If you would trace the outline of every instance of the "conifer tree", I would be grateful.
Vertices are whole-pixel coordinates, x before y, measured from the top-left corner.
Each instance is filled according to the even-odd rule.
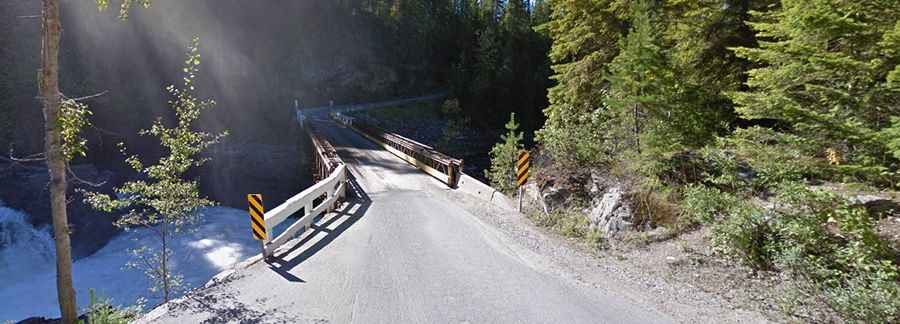
[[[537,28],[552,40],[552,46],[548,55],[552,64],[553,77],[557,84],[548,90],[549,105],[544,111],[546,118],[545,125],[537,134],[537,138],[561,162],[570,162],[596,160],[602,150],[605,135],[602,131],[602,115],[607,83],[602,77],[604,68],[618,53],[617,43],[623,31],[623,18],[624,5],[617,0],[554,1],[549,4],[551,8],[550,21]]]
[[[679,85],[676,89],[679,102],[691,117],[683,119],[693,131],[685,143],[693,147],[700,147],[719,134],[727,132],[727,127],[736,120],[732,102],[724,93],[740,89],[746,77],[745,71],[750,68],[749,62],[736,56],[730,48],[738,46],[755,46],[755,33],[745,22],[752,10],[760,11],[767,10],[775,0],[747,1],[672,0],[663,2],[661,8],[662,12],[658,26],[663,42],[663,46],[667,48],[669,64],[673,70]]]
[[[667,63],[667,58],[660,43],[660,36],[656,30],[651,15],[656,14],[647,1],[642,0],[633,5],[632,28],[621,42],[619,55],[610,63],[607,79],[610,84],[610,94],[607,99],[610,111],[606,113],[605,129],[607,133],[619,139],[613,141],[624,143],[617,148],[632,150],[640,153],[647,147],[653,147],[654,151],[663,150],[680,142],[680,126],[677,122],[682,112],[675,109],[679,103],[670,97],[675,91],[674,76]],[[651,144],[641,140],[646,138]]]
[[[874,180],[887,172],[892,163],[896,169],[896,158],[890,155],[883,136],[884,130],[891,125],[891,117],[900,114],[900,93],[896,87],[891,87],[889,77],[900,59],[894,38],[900,14],[896,1],[880,0],[845,1],[813,0],[783,0],[779,9],[765,13],[757,13],[752,26],[760,39],[759,48],[743,47],[735,49],[737,55],[758,63],[760,67],[749,71],[748,90],[730,94],[740,115],[749,119],[772,119],[787,124],[785,131],[802,137],[824,156],[828,152],[837,152],[843,162],[838,168],[839,172]]]
[[[501,142],[497,143],[491,150],[491,162],[490,169],[485,171],[485,175],[490,181],[492,186],[505,193],[510,193],[514,191],[516,187],[515,178],[515,161],[517,154],[522,148],[523,133],[518,131],[519,125],[515,117],[515,113],[511,113],[509,121],[505,126],[507,133],[501,136]]]

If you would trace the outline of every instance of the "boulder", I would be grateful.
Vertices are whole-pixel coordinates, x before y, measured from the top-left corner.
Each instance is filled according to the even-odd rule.
[[[622,232],[636,230],[632,207],[629,200],[629,185],[624,181],[613,178],[594,169],[588,177],[581,178],[589,181],[582,181],[573,186],[571,181],[556,181],[561,179],[548,179],[542,188],[533,183],[526,185],[525,191],[528,202],[538,209],[543,208],[542,201],[550,211],[563,207],[572,197],[586,198],[591,203],[582,212],[588,216],[591,228],[596,229],[603,233],[605,237],[613,237]],[[564,182],[570,185],[561,185],[560,182]]]
[[[868,212],[871,215],[877,219],[880,219],[888,216],[900,214],[900,203],[887,196],[868,194],[862,194],[851,198],[850,200],[854,203],[863,206]]]
[[[589,216],[592,228],[598,229],[605,234],[606,237],[611,237],[620,232],[634,229],[632,213],[632,209],[626,200],[626,192],[622,185],[613,185],[602,191],[602,196],[594,200]]]

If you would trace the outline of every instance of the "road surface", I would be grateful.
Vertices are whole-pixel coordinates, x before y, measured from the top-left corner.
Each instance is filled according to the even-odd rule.
[[[354,198],[336,213],[325,215],[314,232],[302,235],[294,246],[267,263],[260,262],[235,272],[226,281],[195,292],[147,318],[153,322],[166,323],[237,322],[424,323],[666,323],[675,321],[654,307],[605,290],[587,286],[547,269],[548,260],[520,246],[500,231],[481,221],[440,182],[409,165],[350,130],[326,120],[324,114],[316,113],[310,118],[332,143],[349,168],[354,180],[348,195]]]

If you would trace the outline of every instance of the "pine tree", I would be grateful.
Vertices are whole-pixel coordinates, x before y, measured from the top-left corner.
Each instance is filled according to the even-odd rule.
[[[660,43],[660,37],[655,28],[653,19],[654,9],[645,1],[639,1],[633,6],[632,26],[626,38],[621,41],[619,55],[610,63],[607,79],[610,84],[610,95],[606,98],[610,110],[607,114],[606,130],[609,135],[620,139],[613,139],[613,143],[624,143],[616,148],[634,150],[639,153],[649,147],[651,152],[668,151],[681,142],[682,137],[678,130],[683,126],[677,123],[683,112],[676,110],[678,102],[670,97],[675,91],[674,75],[667,63],[667,58]],[[641,140],[646,138],[651,144]],[[620,129],[624,125],[628,129]]]
[[[772,119],[787,124],[784,131],[800,136],[816,147],[822,156],[829,152],[837,152],[844,162],[837,170],[842,173],[872,180],[897,167],[897,160],[889,154],[882,131],[889,126],[891,117],[900,114],[900,95],[897,88],[891,86],[889,78],[900,60],[895,39],[900,13],[896,8],[896,1],[884,0],[846,1],[812,0],[783,0],[779,9],[770,12],[754,14],[755,22],[751,23],[760,40],[758,48],[742,47],[734,49],[737,55],[758,63],[760,67],[749,71],[748,90],[730,94],[740,115],[749,119]]]
[[[736,119],[732,102],[724,93],[740,89],[746,77],[745,71],[750,68],[749,61],[738,57],[729,48],[739,46],[753,47],[756,43],[754,31],[744,22],[748,17],[751,10],[767,10],[773,1],[745,1],[673,0],[664,2],[661,8],[662,12],[659,25],[664,47],[668,49],[669,64],[673,70],[679,86],[675,89],[678,100],[690,117],[683,120],[691,124],[685,126],[693,130],[684,143],[692,147],[700,147],[719,134],[726,133],[728,125]]]
[[[516,122],[515,113],[511,113],[509,121],[505,126],[508,132],[501,137],[501,142],[497,143],[491,150],[491,162],[490,169],[485,171],[485,176],[490,180],[491,186],[505,193],[510,193],[514,191],[516,187],[515,170],[515,161],[518,153],[523,147],[521,142],[523,138],[523,133],[518,131],[520,125]]]
[[[553,77],[558,83],[548,90],[549,105],[544,111],[546,118],[545,125],[537,134],[537,138],[561,162],[569,162],[597,160],[603,150],[605,135],[602,131],[602,116],[607,83],[602,77],[604,68],[618,53],[617,44],[624,30],[623,20],[625,7],[619,0],[576,0],[572,1],[554,1],[550,3],[551,10],[550,21],[537,28],[552,40],[552,46],[548,55],[552,63]]]

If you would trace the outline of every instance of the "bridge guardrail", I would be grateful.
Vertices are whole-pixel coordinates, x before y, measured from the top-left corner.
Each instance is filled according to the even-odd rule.
[[[445,183],[452,188],[457,187],[463,166],[463,160],[450,157],[427,146],[397,134],[385,131],[377,127],[370,125],[340,112],[332,112],[331,117],[342,124],[353,129],[377,143],[395,155]]]
[[[327,177],[339,165],[343,163],[333,146],[326,140],[317,135],[314,127],[311,124],[306,126],[307,132],[312,142],[315,152],[315,167],[313,175],[315,181],[319,181]]]
[[[291,239],[301,230],[308,228],[321,213],[329,211],[345,197],[348,177],[346,166],[338,156],[333,147],[328,141],[316,135],[314,130],[308,124],[307,129],[316,151],[315,157],[316,161],[316,173],[319,178],[315,184],[290,198],[280,205],[264,213],[266,233],[273,233],[273,228],[277,226],[302,209],[304,214],[282,233],[274,238],[270,237],[263,241],[263,257],[270,257],[275,250]]]

